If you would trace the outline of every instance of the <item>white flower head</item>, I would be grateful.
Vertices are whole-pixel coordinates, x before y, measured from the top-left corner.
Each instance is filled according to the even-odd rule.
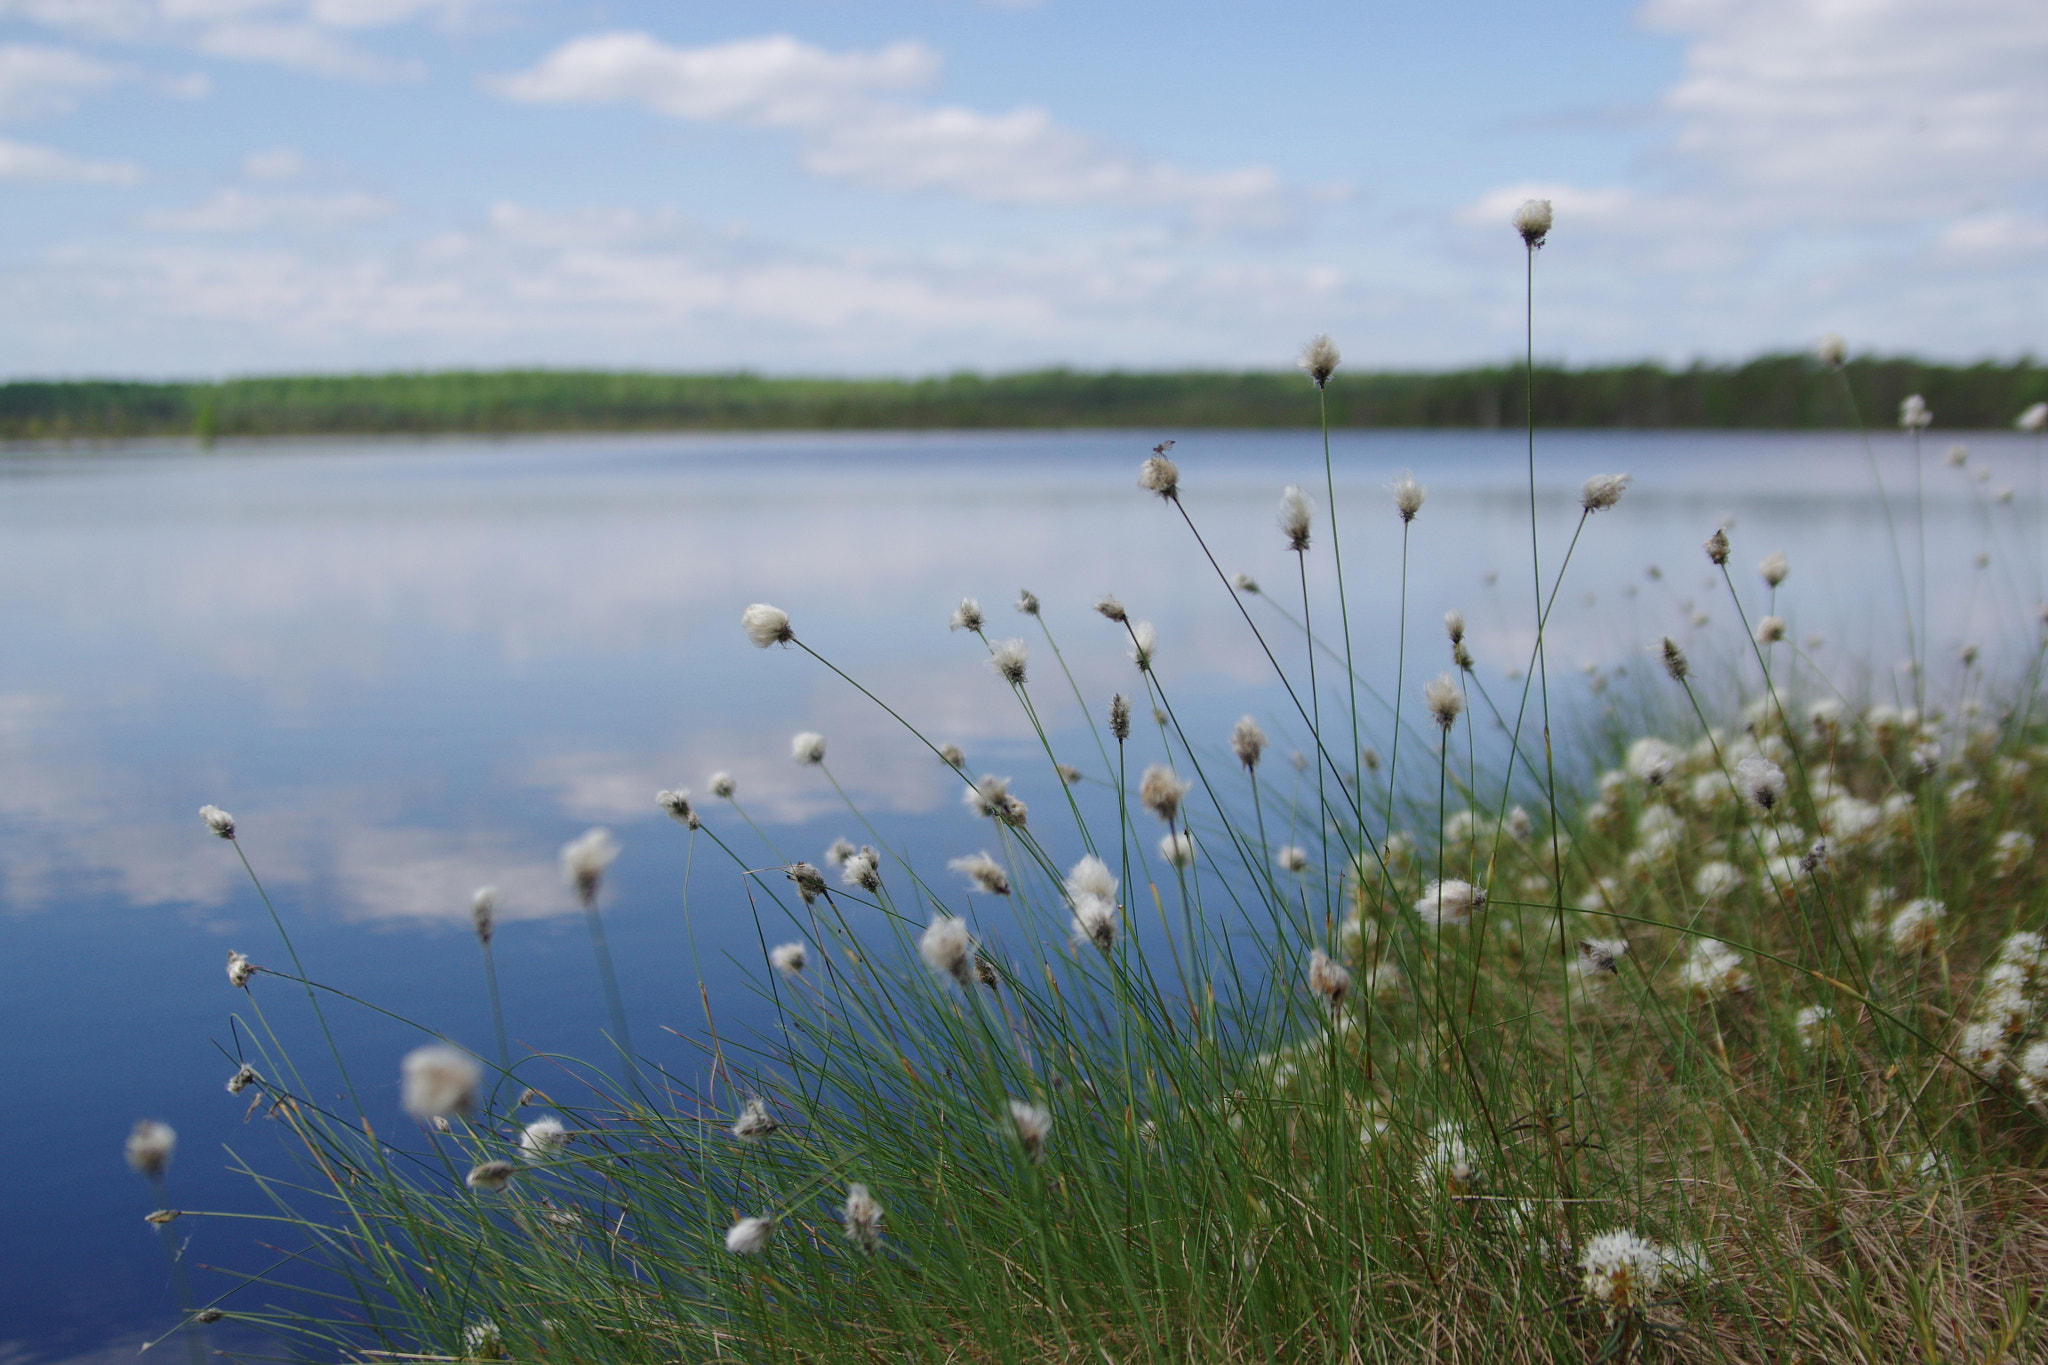
[[[473,1167],[465,1178],[465,1184],[472,1189],[492,1193],[503,1192],[517,1172],[515,1165],[509,1161],[495,1160],[481,1163]]]
[[[1770,812],[1783,797],[1786,789],[1786,775],[1779,765],[1760,754],[1751,754],[1736,765],[1733,776],[1737,789],[1760,810]]]
[[[1250,575],[1242,571],[1233,576],[1232,585],[1238,591],[1247,595],[1257,595],[1260,591],[1259,583]]]
[[[1065,880],[1065,888],[1070,898],[1091,896],[1114,903],[1118,889],[1118,880],[1103,860],[1095,855],[1086,855],[1074,864]]]
[[[808,961],[808,949],[802,941],[779,945],[769,951],[769,961],[774,968],[786,975],[794,976],[804,970]]]
[[[1297,552],[1305,552],[1310,546],[1313,519],[1313,505],[1304,491],[1298,485],[1288,485],[1285,489],[1279,506],[1278,523],[1288,541],[1288,549]]]
[[[1095,603],[1095,610],[1110,621],[1121,623],[1128,621],[1128,611],[1114,594],[1106,594]]]
[[[1618,960],[1628,954],[1630,946],[1626,939],[1588,939],[1579,941],[1577,945],[1582,970],[1588,973],[1618,974]]]
[[[466,1113],[472,1105],[482,1078],[477,1064],[469,1054],[447,1044],[429,1044],[408,1054],[401,1063],[401,1105],[410,1116],[421,1119]]]
[[[1177,778],[1171,770],[1162,765],[1155,764],[1147,767],[1142,778],[1140,790],[1141,802],[1159,818],[1171,825],[1179,815],[1181,802],[1192,788],[1194,782]]]
[[[164,1173],[174,1153],[177,1140],[176,1132],[167,1124],[154,1120],[143,1120],[136,1123],[125,1143],[124,1153],[127,1163],[136,1171],[154,1179]]]
[[[702,823],[686,790],[665,790],[656,793],[657,805],[675,821],[691,830],[699,829]]]
[[[742,1141],[756,1142],[776,1131],[780,1126],[768,1109],[764,1101],[758,1097],[750,1097],[745,1103],[730,1129],[731,1134]]]
[[[742,622],[746,635],[755,646],[764,649],[774,644],[788,642],[794,639],[787,613],[766,603],[756,603],[747,607],[743,613]]]
[[[561,1120],[553,1116],[542,1116],[524,1126],[520,1141],[521,1157],[529,1164],[542,1164],[556,1156],[567,1146],[569,1135]]]
[[[1719,940],[1702,938],[1695,940],[1687,960],[1680,969],[1679,981],[1696,1003],[1710,1003],[1731,994],[1745,992],[1751,988],[1752,979],[1743,965],[1743,958]]]
[[[1672,637],[1664,636],[1661,642],[1661,657],[1666,672],[1675,681],[1683,682],[1689,671],[1689,663],[1683,650]]]
[[[1351,974],[1347,968],[1320,949],[1314,949],[1310,956],[1307,977],[1310,990],[1325,999],[1333,1010],[1339,1008],[1351,985]]]
[[[819,897],[827,895],[827,888],[822,872],[816,866],[805,861],[797,861],[786,866],[785,875],[797,888],[806,906],[810,905]]]
[[[1152,623],[1141,620],[1129,627],[1132,642],[1130,656],[1141,672],[1151,671],[1156,645],[1156,633]]]
[[[942,915],[932,921],[920,940],[919,951],[927,966],[936,973],[951,977],[963,987],[972,985],[975,978],[974,961],[975,940],[964,921],[956,917]]]
[[[1767,646],[1782,641],[1786,633],[1786,622],[1782,616],[1770,615],[1762,618],[1756,628],[1755,637],[1757,644]]]
[[[1127,740],[1131,732],[1131,708],[1129,700],[1125,695],[1118,693],[1113,695],[1110,705],[1109,720],[1113,737],[1120,742]]]
[[[1759,563],[1759,573],[1769,587],[1775,588],[1780,585],[1789,574],[1789,561],[1784,551],[1774,551],[1764,557]]]
[[[2015,420],[2016,429],[2031,433],[2038,433],[2048,428],[2048,402],[2037,402],[2024,409]]]
[[[1463,879],[1447,879],[1433,883],[1423,897],[1416,902],[1415,909],[1424,922],[1440,930],[1447,926],[1462,926],[1469,923],[1474,909],[1485,903],[1485,891]]]
[[[1114,951],[1120,931],[1118,912],[1114,901],[1090,892],[1071,896],[1073,912],[1070,928],[1074,942],[1091,944],[1107,956]]]
[[[239,952],[230,950],[227,957],[226,972],[231,985],[243,989],[258,969],[247,957]]]
[[[238,1095],[251,1084],[261,1084],[261,1076],[250,1064],[242,1063],[226,1084],[227,1093]]]
[[[1165,452],[1173,443],[1168,441],[1155,448],[1154,452],[1141,466],[1138,482],[1139,488],[1156,493],[1164,500],[1174,500],[1177,496],[1179,471],[1176,464],[1166,456]]]
[[[1923,430],[1931,424],[1932,414],[1923,397],[1918,394],[1911,394],[1901,401],[1899,412],[1899,423],[1902,429],[1913,431]]]
[[[472,898],[472,927],[480,942],[487,947],[494,937],[498,890],[493,886],[486,885],[475,889]]]
[[[576,839],[565,844],[560,851],[560,860],[565,879],[576,891],[586,907],[594,905],[606,871],[621,851],[618,843],[606,828],[592,828]]]
[[[1011,1099],[1008,1105],[1012,1131],[1028,1158],[1034,1162],[1042,1160],[1044,1147],[1052,1126],[1052,1116],[1045,1107],[1021,1100]]]
[[[822,765],[826,751],[826,743],[824,735],[814,732],[800,732],[791,739],[791,756],[797,763],[804,765]]]
[[[1916,898],[1905,903],[1886,925],[1886,935],[1894,950],[1903,953],[1919,951],[1934,945],[1939,936],[1941,922],[1945,917],[1945,903],[1929,898]]]
[[[1625,756],[1625,765],[1630,775],[1652,788],[1661,786],[1676,768],[1683,756],[1672,744],[1652,736],[1644,736],[1632,742]]]
[[[1597,1235],[1587,1242],[1579,1262],[1582,1272],[1581,1285],[1588,1298],[1599,1304],[1609,1323],[1641,1312],[1644,1305],[1654,1298],[1665,1280],[1666,1260],[1657,1243],[1622,1228]]]
[[[731,800],[736,793],[736,781],[729,772],[721,771],[712,774],[707,781],[707,789],[715,798]]]
[[[1822,336],[1816,347],[1816,356],[1825,367],[1832,369],[1840,369],[1846,358],[1846,340],[1838,334],[1829,333]]]
[[[1464,698],[1452,674],[1446,673],[1439,675],[1424,687],[1424,701],[1442,730],[1449,732],[1464,708]]]
[[[843,867],[846,861],[856,853],[857,847],[849,840],[840,836],[827,849],[824,855],[825,862],[834,867]]]
[[[951,860],[948,869],[965,874],[987,894],[1007,896],[1012,891],[1005,869],[991,855],[985,851]]]
[[[222,839],[231,840],[235,838],[235,822],[232,815],[210,804],[202,806],[199,811],[200,816],[213,834]]]
[[[769,1217],[750,1217],[739,1220],[728,1230],[725,1240],[726,1251],[736,1255],[753,1255],[762,1251],[770,1239],[777,1222]]]
[[[1161,858],[1175,868],[1185,868],[1193,864],[1195,855],[1194,843],[1190,834],[1183,831],[1164,835],[1159,842],[1158,849]]]
[[[1288,845],[1279,849],[1276,854],[1276,864],[1281,870],[1294,874],[1300,874],[1306,871],[1309,865],[1309,858],[1306,850],[1298,846]]]
[[[1479,1181],[1479,1166],[1457,1125],[1447,1120],[1438,1123],[1431,1132],[1429,1146],[1422,1152],[1416,1174],[1417,1181],[1428,1189],[1458,1197],[1472,1193]]]
[[[880,890],[879,853],[872,846],[864,846],[848,857],[841,867],[841,881],[847,887],[873,893]]]
[[[992,650],[989,661],[991,668],[1007,682],[1020,686],[1025,682],[1028,651],[1027,643],[1021,639],[1011,638],[997,643]]]
[[[1329,379],[1341,362],[1341,352],[1328,334],[1319,334],[1304,347],[1298,362],[1300,368],[1305,371],[1319,389],[1325,387]]]
[[[1034,593],[1027,589],[1021,589],[1014,608],[1020,613],[1030,616],[1037,616],[1041,614],[1041,604],[1039,599]]]
[[[1825,1006],[1809,1005],[1799,1010],[1794,1019],[1794,1030],[1802,1050],[1810,1052],[1824,1049],[1832,1030],[1833,1012]]]
[[[1009,792],[1010,778],[986,774],[963,793],[963,802],[976,814],[985,818],[1000,819],[1012,824],[1020,825],[1025,823],[1027,813],[1024,803]]]
[[[1581,500],[1582,509],[1588,514],[1613,507],[1631,482],[1631,476],[1625,473],[1595,475],[1587,479],[1583,485]]]
[[[1262,729],[1251,715],[1245,715],[1239,719],[1233,729],[1230,742],[1232,750],[1248,770],[1256,769],[1268,740]]]
[[[1454,609],[1445,612],[1444,622],[1446,633],[1453,646],[1462,643],[1465,637],[1467,625],[1465,617],[1461,611]]]
[[[879,1245],[884,1210],[863,1183],[849,1183],[843,1213],[846,1238],[864,1251],[873,1253]]]
[[[976,599],[969,597],[963,598],[952,614],[949,620],[949,630],[964,629],[974,633],[980,633],[984,624],[984,615]]]
[[[1387,486],[1403,522],[1412,522],[1426,498],[1427,490],[1414,479],[1411,471],[1403,470],[1401,474]]]
[[[1553,224],[1554,216],[1552,204],[1549,199],[1531,198],[1523,202],[1514,212],[1512,223],[1524,241],[1526,246],[1532,250],[1539,249],[1544,243]]]
[[[1944,455],[1945,463],[1952,468],[1961,468],[1967,464],[1969,456],[1969,450],[1967,446],[1959,443],[1955,443],[1948,446]]]

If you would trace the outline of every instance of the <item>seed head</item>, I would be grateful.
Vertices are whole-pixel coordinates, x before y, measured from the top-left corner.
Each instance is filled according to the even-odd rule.
[[[1902,429],[1913,431],[1923,430],[1931,424],[1932,414],[1923,397],[1918,394],[1911,394],[1901,402],[1899,413],[1899,423]]]
[[[1028,649],[1025,641],[1013,638],[1004,640],[995,645],[990,657],[990,666],[1006,681],[1015,686],[1021,686],[1025,681]]]
[[[1091,896],[1114,903],[1118,888],[1117,879],[1103,860],[1093,855],[1086,855],[1073,865],[1065,881],[1065,888],[1070,898]]]
[[[1307,977],[1311,991],[1325,999],[1333,1010],[1339,1008],[1351,985],[1351,974],[1348,969],[1330,957],[1321,948],[1311,952]]]
[[[1758,754],[1753,754],[1738,762],[1733,773],[1736,788],[1763,812],[1771,811],[1785,793],[1786,777],[1782,769],[1774,762]]]
[[[488,947],[494,935],[496,908],[498,892],[494,886],[481,886],[472,895],[472,923],[473,929],[481,944]],[[230,971],[232,977],[232,963]]]
[[[863,846],[843,863],[841,869],[841,881],[845,886],[872,893],[878,892],[881,886],[878,852],[872,846]]]
[[[494,1160],[475,1165],[465,1178],[465,1183],[470,1189],[492,1193],[503,1192],[518,1170],[512,1162],[501,1160]]]
[[[1267,737],[1252,715],[1244,715],[1234,726],[1230,742],[1232,750],[1248,770],[1256,770],[1267,742]]]
[[[949,630],[957,630],[964,629],[977,634],[982,630],[985,618],[975,598],[963,598],[949,619]]]
[[[1341,355],[1338,347],[1327,334],[1319,334],[1304,347],[1298,363],[1319,389],[1324,388],[1341,361]]]
[[[964,874],[977,884],[986,894],[1008,896],[1012,890],[1005,869],[984,850],[975,854],[954,859],[949,862],[949,869]]]
[[[427,1119],[468,1112],[481,1081],[481,1071],[469,1054],[446,1044],[431,1044],[415,1050],[404,1058],[401,1065],[401,1104],[407,1113],[418,1119]]]
[[[856,853],[856,846],[842,836],[836,840],[829,846],[824,855],[825,862],[834,867],[843,867],[846,861]]]
[[[764,1217],[750,1217],[739,1220],[729,1230],[725,1239],[725,1246],[728,1252],[737,1255],[755,1255],[764,1249],[776,1226],[775,1219]]]
[[[246,956],[236,951],[230,950],[227,957],[226,972],[231,985],[240,988],[246,987],[250,979],[258,969]]]
[[[1415,480],[1411,472],[1404,470],[1388,487],[1403,523],[1412,522],[1426,498],[1427,490]]]
[[[1128,740],[1131,732],[1130,707],[1129,699],[1120,693],[1113,695],[1110,707],[1110,726],[1113,736],[1120,742]],[[2044,617],[2048,617],[2048,609],[2044,609]]]
[[[1030,616],[1038,616],[1041,612],[1041,604],[1037,596],[1027,589],[1020,591],[1015,607],[1018,612]]]
[[[1599,1305],[1610,1324],[1640,1314],[1645,1304],[1654,1299],[1664,1282],[1667,1260],[1659,1245],[1628,1230],[1617,1229],[1589,1239],[1580,1258],[1582,1288],[1589,1299]]]
[[[1171,825],[1178,816],[1181,801],[1192,788],[1192,780],[1180,780],[1166,767],[1157,764],[1148,766],[1143,775],[1140,791],[1141,802],[1156,815]]]
[[[851,1183],[848,1187],[843,1216],[846,1238],[865,1252],[873,1253],[879,1244],[884,1209],[872,1196],[865,1184]]]
[[[1824,366],[1831,369],[1839,369],[1844,363],[1846,356],[1846,342],[1840,335],[1831,333],[1823,335],[1816,348],[1816,356]]]
[[[1629,942],[1624,939],[1591,939],[1579,941],[1577,945],[1582,972],[1618,974],[1617,960],[1629,952]]]
[[[1012,1129],[1027,1157],[1034,1162],[1041,1160],[1044,1146],[1052,1125],[1052,1117],[1046,1108],[1025,1101],[1013,1099],[1008,1103]]]
[[[1008,792],[1010,778],[984,774],[980,781],[963,793],[963,801],[970,809],[983,818],[1000,819],[1019,825],[1025,823],[1025,807],[1023,802]]]
[[[764,1101],[757,1097],[747,1099],[730,1130],[734,1137],[744,1141],[755,1142],[775,1132],[780,1127],[769,1111]]]
[[[1728,538],[1724,528],[1717,528],[1703,544],[1711,563],[1721,567],[1727,563],[1730,547]]]
[[[743,613],[742,624],[749,640],[756,646],[764,649],[773,644],[790,642],[794,638],[788,614],[768,604],[756,603],[747,607]]]
[[[1259,593],[1260,589],[1257,581],[1248,574],[1240,572],[1233,577],[1232,584],[1236,590],[1247,595],[1255,595]]]
[[[1695,940],[1687,960],[1680,969],[1679,981],[1696,1003],[1711,1003],[1730,994],[1749,991],[1753,983],[1740,955],[1718,940],[1702,938]]]
[[[794,760],[803,765],[822,765],[826,751],[826,740],[821,734],[814,732],[802,732],[792,737],[791,753]]]
[[[594,828],[561,847],[560,859],[565,878],[576,891],[586,907],[594,906],[606,869],[620,854],[620,846],[607,829]]]
[[[1142,621],[1129,626],[1132,642],[1130,656],[1143,673],[1151,670],[1156,641],[1156,633],[1151,623]]]
[[[707,781],[707,788],[714,797],[731,800],[736,790],[736,781],[729,772],[720,771],[712,774]]]
[[[233,840],[235,836],[235,820],[230,814],[210,804],[201,806],[199,813],[211,832],[221,839]]]
[[[796,887],[806,906],[810,905],[818,898],[825,895],[827,888],[821,871],[814,865],[804,861],[798,861],[788,865],[785,869],[786,876]]]
[[[1425,686],[1424,697],[1426,704],[1442,730],[1447,732],[1455,723],[1464,706],[1464,699],[1453,676],[1447,673],[1440,675]]]
[[[1173,443],[1167,442],[1155,448],[1155,453],[1146,460],[1141,467],[1138,484],[1141,488],[1155,493],[1165,500],[1174,500],[1177,496],[1179,471],[1176,464],[1165,456],[1164,451]]]
[[[1114,952],[1120,927],[1115,902],[1093,894],[1083,893],[1072,897],[1073,913],[1070,929],[1075,942],[1092,944],[1106,956]]]
[[[1661,648],[1663,663],[1666,671],[1673,680],[1683,682],[1688,675],[1689,665],[1683,650],[1672,637],[1666,636],[1662,638]]]
[[[142,1120],[135,1125],[125,1144],[125,1158],[132,1169],[153,1179],[161,1176],[174,1154],[177,1139],[175,1131],[167,1124],[154,1120]]]
[[[1774,551],[1763,558],[1759,563],[1759,573],[1769,587],[1775,588],[1780,585],[1789,574],[1789,560],[1783,551]]]
[[[1193,864],[1195,851],[1191,835],[1185,832],[1176,832],[1162,836],[1158,846],[1160,855],[1170,866],[1184,868]]]
[[[675,821],[694,831],[701,827],[701,819],[697,814],[686,790],[664,790],[657,793],[657,804]]]
[[[1307,851],[1298,846],[1288,845],[1279,849],[1276,854],[1276,864],[1284,871],[1295,874],[1304,873],[1310,864]]]
[[[1290,551],[1303,552],[1309,549],[1313,517],[1312,502],[1299,486],[1289,484],[1283,492],[1278,514],[1279,525],[1288,540]]]
[[[1463,641],[1466,633],[1466,622],[1461,611],[1455,609],[1445,612],[1444,623],[1448,638],[1455,645]]]
[[[530,1165],[543,1164],[565,1149],[569,1140],[569,1134],[560,1119],[550,1115],[544,1115],[525,1125],[520,1140],[521,1158]]]
[[[1127,619],[1127,611],[1114,594],[1105,594],[1095,605],[1095,610],[1113,622],[1124,623]]]
[[[1486,902],[1485,892],[1471,883],[1460,879],[1449,879],[1433,883],[1426,894],[1416,904],[1416,910],[1425,922],[1440,930],[1447,926],[1461,926],[1469,923],[1473,910]]]
[[[227,1093],[239,1095],[249,1084],[260,1084],[262,1078],[251,1065],[244,1062],[230,1078],[226,1085]]]
[[[1625,473],[1596,475],[1586,480],[1582,488],[1581,506],[1587,515],[1614,506],[1631,481],[1631,476]]]
[[[1968,446],[1958,443],[1949,445],[1944,455],[1945,463],[1952,468],[1962,468],[1967,464],[1969,456]]]
[[[975,939],[962,919],[942,914],[932,921],[920,940],[919,951],[927,966],[936,973],[951,977],[963,987],[973,984]]]
[[[1532,250],[1541,248],[1553,224],[1553,208],[1550,200],[1532,198],[1523,202],[1514,213],[1512,220],[1513,225],[1523,238],[1526,246]]]
[[[769,960],[773,968],[790,977],[801,973],[807,965],[808,951],[805,944],[799,941],[779,945],[769,951]]]
[[[964,752],[957,744],[949,743],[940,747],[938,753],[944,763],[956,769],[965,769],[965,757]]]
[[[2024,410],[2015,420],[2016,429],[2031,433],[2038,433],[2048,428],[2048,402],[2036,402]]]

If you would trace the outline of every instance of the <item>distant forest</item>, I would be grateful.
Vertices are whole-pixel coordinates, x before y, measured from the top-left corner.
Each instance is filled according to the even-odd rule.
[[[772,378],[746,373],[703,375],[538,370],[245,378],[214,382],[55,381],[0,384],[0,439],[78,441],[142,437],[232,438],[330,434],[522,433],[588,431],[1118,427],[1170,433],[1176,429],[1297,427],[1317,424],[1317,405],[1307,379],[1295,372],[1092,372],[1054,370],[896,380]],[[1847,427],[1854,420],[1839,378],[1804,355],[1771,355],[1737,365],[1538,367],[1534,409],[1540,426],[1585,428],[1798,429]],[[1327,390],[1331,420],[1340,426],[1513,428],[1525,422],[1525,380],[1521,366],[1507,365],[1442,372],[1340,371]],[[1942,429],[2006,428],[2031,403],[2048,399],[2048,369],[2031,360],[1958,366],[1867,357],[1849,362],[1845,373],[1864,422],[1888,428],[1907,393],[1922,393]]]

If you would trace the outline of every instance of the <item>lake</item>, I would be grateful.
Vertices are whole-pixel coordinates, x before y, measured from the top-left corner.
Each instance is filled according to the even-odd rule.
[[[560,844],[596,824],[623,842],[603,904],[639,1049],[680,1076],[694,1074],[703,1018],[681,906],[686,871],[695,942],[722,1030],[762,1025],[761,940],[746,878],[655,808],[658,788],[689,787],[713,827],[758,868],[873,839],[823,774],[790,758],[795,731],[825,734],[828,770],[877,831],[950,888],[942,861],[989,845],[950,772],[885,714],[797,650],[750,648],[738,618],[756,600],[787,609],[801,638],[978,771],[1013,774],[1056,850],[1058,789],[1036,737],[976,640],[946,627],[961,596],[980,599],[994,635],[1029,641],[1033,695],[1060,755],[1096,775],[1103,765],[1042,632],[1011,605],[1028,588],[1091,710],[1139,681],[1118,631],[1090,608],[1107,591],[1158,628],[1157,670],[1192,738],[1219,751],[1238,714],[1258,715],[1284,755],[1301,729],[1238,609],[1174,509],[1134,486],[1151,437],[1119,432],[700,436],[301,444],[0,454],[0,870],[7,941],[0,994],[8,1092],[48,1107],[6,1179],[0,1362],[126,1358],[177,1319],[147,1184],[123,1167],[121,1142],[137,1117],[167,1120],[181,1135],[170,1198],[185,1210],[260,1210],[235,1161],[294,1171],[286,1134],[223,1090],[237,1047],[227,951],[289,966],[233,847],[207,835],[197,808],[226,807],[314,977],[487,1050],[491,1032],[468,901],[480,883],[502,889],[497,954],[513,1047],[603,1057],[604,1008],[580,914],[555,865]],[[1725,697],[1746,657],[1739,621],[1699,542],[1725,520],[1752,623],[1765,607],[1757,560],[1783,549],[1792,564],[1777,606],[1818,664],[1861,696],[1910,693],[1893,542],[1862,445],[1852,435],[1565,433],[1539,438],[1540,521],[1546,577],[1571,537],[1585,476],[1627,470],[1634,486],[1586,525],[1555,611],[1548,650],[1559,726],[1593,724],[1610,699],[1659,674],[1652,649],[1671,633]],[[1394,695],[1404,537],[1384,485],[1406,468],[1430,489],[1408,545],[1406,723],[1418,716],[1421,682],[1448,666],[1441,615],[1463,610],[1489,695],[1511,709],[1532,638],[1524,451],[1516,433],[1339,433],[1334,441],[1348,598],[1362,684]],[[1964,645],[1980,647],[1979,672],[2012,679],[2036,656],[2034,605],[2042,599],[2038,442],[1972,434],[1970,463],[1951,469],[1932,440],[1916,519],[1909,445],[1886,432],[1874,440],[1916,609],[1924,538],[1929,688],[1953,696]],[[1321,448],[1311,433],[1202,433],[1178,444],[1183,503],[1225,574],[1251,573],[1265,591],[1244,603],[1290,670],[1303,663],[1297,567],[1274,522],[1282,486],[1302,482],[1319,505],[1309,584],[1315,620],[1335,624]],[[399,1129],[396,1061],[418,1035],[340,1001],[330,1007],[373,1122]],[[173,1225],[203,1299],[229,1287],[209,1266],[259,1269],[291,1235],[261,1223],[188,1217]],[[268,1008],[306,1058],[321,1051],[293,987],[257,979]],[[718,770],[736,777],[738,812],[704,791]],[[1368,703],[1364,739],[1388,748],[1388,713]],[[1132,767],[1159,755],[1158,733],[1141,725]]]

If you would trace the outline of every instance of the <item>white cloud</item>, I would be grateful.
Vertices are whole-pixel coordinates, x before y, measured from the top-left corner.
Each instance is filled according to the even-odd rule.
[[[241,166],[242,174],[247,178],[257,180],[280,180],[296,178],[306,172],[307,164],[299,152],[289,147],[273,147],[250,152],[244,157]]]
[[[1959,257],[1998,257],[2011,258],[2031,255],[2038,261],[2048,250],[2048,218],[2009,211],[1999,211],[1956,219],[1944,229],[1939,244],[1948,255]]]
[[[141,179],[141,169],[131,163],[99,161],[75,157],[48,147],[0,138],[0,182],[31,182],[117,185],[135,183]]]
[[[343,41],[317,26],[298,23],[229,22],[210,26],[194,36],[192,46],[208,55],[275,65],[314,74],[375,82],[418,79],[425,71],[419,62],[388,58]]]
[[[1274,223],[1291,216],[1291,200],[1272,171],[1257,167],[1202,174],[1117,149],[1089,134],[1061,125],[1046,110],[1026,107],[995,115],[953,105],[916,105],[880,96],[927,85],[938,75],[939,55],[920,44],[903,42],[872,52],[831,52],[782,34],[690,49],[669,46],[643,32],[612,32],[575,39],[549,54],[530,70],[486,82],[489,89],[519,102],[555,104],[630,103],[672,117],[794,129],[804,135],[800,162],[813,173],[891,191],[943,191],[988,204],[1098,203],[1129,207],[1186,209],[1211,222]]]
[[[140,216],[140,225],[154,230],[218,234],[245,234],[292,227],[319,228],[341,226],[386,216],[396,208],[390,201],[360,191],[325,195],[257,195],[235,188],[223,188],[197,204],[183,209],[154,211]]]
[[[79,94],[113,85],[127,77],[121,70],[67,49],[24,44],[0,44],[0,120],[17,120],[64,112],[75,106]]]

